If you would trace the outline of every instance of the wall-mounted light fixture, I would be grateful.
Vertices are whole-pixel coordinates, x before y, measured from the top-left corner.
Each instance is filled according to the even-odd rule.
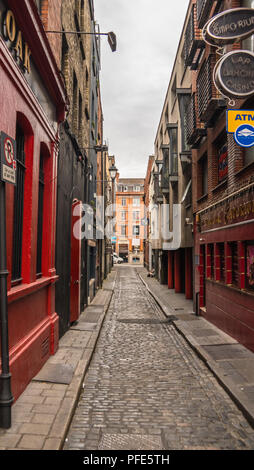
[[[112,52],[115,52],[117,47],[117,41],[116,36],[114,32],[105,33],[78,31],[71,31],[59,30],[61,31],[53,30],[46,30],[48,31],[44,31],[48,34],[68,34],[87,35],[94,35],[96,36],[103,35],[108,37],[108,42]]]

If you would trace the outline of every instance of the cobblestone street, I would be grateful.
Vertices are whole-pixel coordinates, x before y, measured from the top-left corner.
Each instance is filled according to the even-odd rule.
[[[170,322],[163,314],[141,281],[135,268],[128,266],[119,266],[117,270],[117,276],[114,293],[84,384],[78,405],[65,444],[64,450],[175,450],[193,449],[250,450],[254,448],[254,431],[229,396],[218,383],[216,379]]]

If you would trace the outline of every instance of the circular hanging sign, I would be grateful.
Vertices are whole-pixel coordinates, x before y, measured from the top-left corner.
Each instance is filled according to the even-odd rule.
[[[229,44],[241,39],[251,36],[254,32],[254,9],[250,8],[236,8],[221,12],[212,18],[208,21],[203,29],[203,34],[205,40],[206,38],[211,41],[211,44],[218,45]]]
[[[241,50],[232,51],[224,55],[217,63],[214,70],[214,83],[223,95],[232,98],[244,99],[254,94],[254,53],[249,51]]]

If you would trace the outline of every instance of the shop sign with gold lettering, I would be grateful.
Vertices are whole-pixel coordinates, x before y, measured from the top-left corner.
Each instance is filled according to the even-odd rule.
[[[246,221],[254,219],[254,191],[245,191],[244,193],[224,201],[219,205],[208,210],[200,214],[200,226],[202,232]]]
[[[242,99],[246,98],[254,94],[254,53],[246,50],[237,50],[226,53],[217,63],[214,72],[214,80],[217,87],[223,95],[231,98]]]
[[[203,29],[203,35],[205,39],[209,43],[213,45],[217,45],[222,46],[225,44],[229,44],[241,39],[251,36],[254,32],[254,9],[250,8],[236,8],[221,12],[209,20]]]
[[[9,49],[13,51],[15,55],[15,59],[21,67],[25,72],[30,73],[31,69],[30,59],[31,55],[31,51],[27,43],[24,39],[21,31],[18,29],[14,14],[11,10],[7,10],[7,11],[1,14],[0,11],[1,21],[1,33],[3,38],[8,45]]]

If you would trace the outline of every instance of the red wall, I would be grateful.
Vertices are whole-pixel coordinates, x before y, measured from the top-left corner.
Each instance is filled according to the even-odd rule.
[[[199,265],[195,265],[195,293],[199,293],[200,299],[200,307],[203,307],[203,293],[204,291],[203,282],[205,282],[205,305],[206,309],[201,308],[200,314],[219,328],[234,338],[250,350],[254,351],[254,294],[245,290],[240,288],[242,285],[241,276],[239,270],[239,288],[235,288],[213,280],[209,280],[203,281],[203,262],[200,247],[212,243],[236,241],[254,240],[254,223],[248,223],[203,233],[197,231],[197,227],[195,224],[195,254],[199,256]],[[216,270],[216,266],[214,263],[214,269]],[[216,277],[216,271],[214,276]]]
[[[58,346],[58,317],[55,311],[55,288],[54,284],[56,280],[54,262],[55,205],[56,185],[56,163],[57,155],[55,149],[57,137],[53,131],[35,97],[26,83],[21,72],[0,37],[0,102],[1,106],[0,121],[0,130],[15,139],[16,122],[18,115],[28,135],[26,146],[26,166],[24,208],[22,271],[23,283],[15,287],[11,287],[11,274],[8,276],[8,304],[10,359],[10,367],[12,375],[12,392],[16,400],[33,377],[40,369],[51,354],[55,352]],[[36,280],[36,273],[38,194],[39,157],[42,143],[47,150],[48,156],[45,168],[46,176],[43,239],[43,278]],[[12,264],[13,205],[14,197],[14,187],[6,183],[7,235],[7,269],[11,273]]]
[[[254,351],[254,296],[216,283],[212,281],[206,281],[206,313],[202,314],[211,322],[227,333],[250,350]]]

